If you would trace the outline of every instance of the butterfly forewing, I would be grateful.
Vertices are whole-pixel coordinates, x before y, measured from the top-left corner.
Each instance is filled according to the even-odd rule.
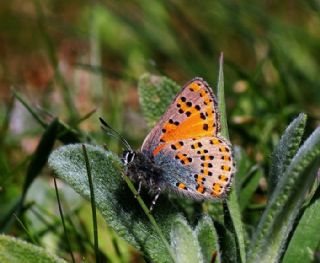
[[[214,136],[218,134],[220,128],[219,123],[219,117],[216,100],[210,88],[206,82],[200,78],[195,78],[188,82],[174,100],[160,120],[152,130],[145,140],[142,147],[142,151],[150,154],[161,149],[168,142],[180,139],[198,138],[206,136]]]

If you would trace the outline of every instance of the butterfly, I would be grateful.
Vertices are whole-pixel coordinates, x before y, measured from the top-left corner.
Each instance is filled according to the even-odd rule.
[[[134,181],[138,183],[138,193],[140,193],[142,185],[155,194],[150,210],[152,210],[161,192],[174,192],[196,200],[213,199],[220,199],[225,197],[230,187],[232,177],[235,172],[235,164],[231,145],[229,141],[220,135],[220,121],[217,101],[209,85],[202,78],[196,77],[185,84],[166,111],[145,139],[139,152],[132,150],[125,140],[128,149],[123,152],[122,161],[126,168],[126,174]],[[107,125],[101,118],[102,124]]]

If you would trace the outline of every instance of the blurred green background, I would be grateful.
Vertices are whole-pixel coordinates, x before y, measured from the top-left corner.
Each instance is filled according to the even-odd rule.
[[[106,143],[115,152],[121,152],[121,145],[102,134],[97,117],[102,116],[137,149],[148,131],[140,111],[137,85],[139,78],[146,72],[158,75],[166,75],[181,85],[195,76],[204,77],[215,91],[217,80],[219,55],[224,52],[225,92],[230,136],[232,143],[243,148],[251,163],[258,163],[268,173],[267,167],[272,149],[287,125],[300,112],[305,112],[309,117],[307,126],[309,133],[320,123],[320,1],[164,1],[135,0],[131,1],[61,1],[57,0],[35,1],[12,0],[0,2],[0,221],[3,221],[21,195],[28,167],[44,129],[39,123],[13,95],[13,91],[28,103],[37,116],[46,123],[57,117],[77,132],[79,140],[101,145]],[[29,190],[25,210],[19,218],[1,230],[39,244],[59,255],[68,258],[51,176],[52,172],[45,166]],[[79,262],[85,257],[89,262],[93,255],[91,233],[90,206],[64,184],[60,183],[59,188],[63,194],[62,201],[66,211],[72,240],[77,242],[72,246]],[[142,262],[142,258],[101,222],[102,251],[111,262]],[[263,181],[260,191],[265,191]]]

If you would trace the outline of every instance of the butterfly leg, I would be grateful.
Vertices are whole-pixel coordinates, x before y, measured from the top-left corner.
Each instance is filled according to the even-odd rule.
[[[161,190],[162,189],[158,188],[155,196],[153,200],[149,210],[150,210],[150,214],[151,213],[156,203],[156,202],[160,195],[161,191]]]
[[[135,196],[136,199],[140,194],[142,185],[142,181],[139,181],[139,183],[137,193]]]

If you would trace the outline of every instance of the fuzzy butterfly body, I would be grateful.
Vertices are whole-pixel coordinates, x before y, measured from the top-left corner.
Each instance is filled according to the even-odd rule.
[[[220,130],[220,123],[217,102],[208,84],[202,78],[195,78],[186,84],[175,98],[165,113],[146,138],[140,151],[135,152],[125,151],[123,159],[127,166],[127,172],[128,176],[139,183],[139,191],[142,185],[157,193],[157,197],[162,190],[173,191],[184,195],[194,199],[217,199],[223,197],[227,192],[233,175],[235,171],[235,166],[230,143],[219,134]]]

